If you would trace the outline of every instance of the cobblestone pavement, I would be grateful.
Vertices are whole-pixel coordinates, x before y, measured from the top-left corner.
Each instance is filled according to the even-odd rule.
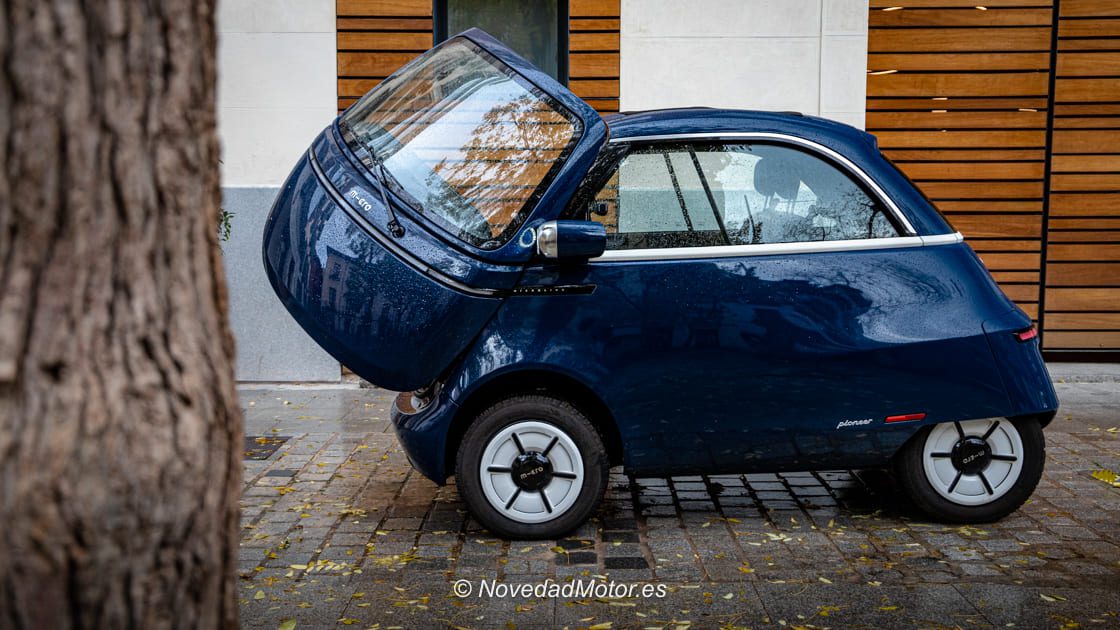
[[[1030,503],[999,523],[977,527],[948,526],[923,520],[883,471],[826,471],[813,473],[635,479],[613,469],[606,500],[596,519],[558,541],[506,541],[490,536],[468,517],[453,485],[440,488],[411,470],[387,423],[392,394],[380,390],[242,389],[241,398],[246,414],[247,457],[245,466],[240,563],[242,624],[247,627],[345,627],[573,627],[749,627],[753,628],[924,627],[1120,628],[1120,490],[1090,476],[1097,469],[1120,470],[1120,383],[1058,383],[1063,409],[1046,432],[1048,458],[1045,476]],[[511,585],[540,584],[577,581],[584,589],[601,582],[665,584],[664,597],[609,598],[587,593],[502,598],[477,595],[484,579]],[[464,599],[451,594],[455,580],[470,580],[474,592]]]

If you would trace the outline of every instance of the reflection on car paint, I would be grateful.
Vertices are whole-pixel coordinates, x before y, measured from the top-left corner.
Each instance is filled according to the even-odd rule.
[[[587,104],[483,34],[473,31],[442,46],[467,39],[580,130],[570,147],[548,154],[546,183],[520,211],[482,237],[444,213],[448,187],[430,194],[389,158],[385,165],[401,186],[379,181],[337,123],[325,129],[285,183],[270,215],[264,238],[264,262],[275,291],[302,327],[332,355],[377,386],[417,393],[425,404],[393,410],[393,423],[412,464],[437,483],[446,481],[458,440],[481,398],[527,382],[579,392],[607,433],[618,434],[620,463],[638,475],[794,470],[885,465],[918,430],[931,424],[990,417],[1051,418],[1058,404],[1035,340],[1023,342],[1014,336],[1032,321],[1001,292],[969,246],[880,154],[872,137],[851,127],[815,118],[773,113],[691,109],[618,115],[606,123]],[[607,233],[608,255],[588,260],[547,258],[537,251],[537,229],[555,219],[601,224]],[[495,186],[513,176],[495,156],[501,138],[480,125],[467,159],[481,165],[471,172]],[[784,241],[833,243],[846,243],[833,251],[758,250]],[[399,239],[389,236],[382,186],[406,230]],[[645,172],[632,176],[618,170],[630,156],[653,156]],[[757,173],[765,158],[798,156],[773,173]],[[795,165],[834,171],[788,177]],[[685,248],[688,255],[659,258],[658,249]],[[719,157],[752,178],[738,182]],[[636,259],[611,258],[610,253],[646,251]],[[840,192],[826,209],[826,187]],[[859,177],[829,153],[860,169]]]

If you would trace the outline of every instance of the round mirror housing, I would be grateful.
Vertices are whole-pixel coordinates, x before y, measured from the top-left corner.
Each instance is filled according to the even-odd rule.
[[[546,258],[560,260],[584,260],[602,255],[606,247],[606,232],[603,225],[592,221],[566,220],[555,220],[543,223],[537,230],[537,249],[540,255]]]

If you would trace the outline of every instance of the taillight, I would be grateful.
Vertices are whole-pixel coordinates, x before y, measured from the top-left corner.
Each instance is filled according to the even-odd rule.
[[[1034,339],[1038,336],[1038,331],[1033,325],[1027,329],[1014,333],[1017,339],[1021,342],[1025,342]]]
[[[889,416],[885,418],[885,422],[889,423],[898,422],[904,422],[921,420],[925,418],[926,414],[924,413],[916,413],[897,415]]]

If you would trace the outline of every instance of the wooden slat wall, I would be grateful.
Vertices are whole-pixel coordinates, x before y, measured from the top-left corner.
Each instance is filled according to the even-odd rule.
[[[906,171],[968,238],[1007,293],[1040,322],[1047,351],[1120,350],[1120,0],[870,0],[867,125],[886,152]]]
[[[344,109],[400,67],[433,45],[432,13],[433,3],[429,0],[336,0],[338,109]]]
[[[602,114],[617,112],[619,107],[620,29],[620,0],[570,0],[569,85],[573,92],[585,100]]]
[[[1054,126],[1052,147],[1050,215],[1047,238],[1044,348],[1049,350],[1120,349],[1120,0],[1061,0],[1054,95]]]
[[[1007,294],[1036,319],[1039,309],[1052,12],[1051,0],[870,0],[867,129],[878,136],[881,147],[939,207],[979,253]]]
[[[343,110],[383,79],[433,44],[433,2],[429,0],[336,0],[337,30],[338,108]],[[574,92],[604,114],[618,111],[619,94],[619,42],[620,0],[569,0],[570,26],[569,85]]]

